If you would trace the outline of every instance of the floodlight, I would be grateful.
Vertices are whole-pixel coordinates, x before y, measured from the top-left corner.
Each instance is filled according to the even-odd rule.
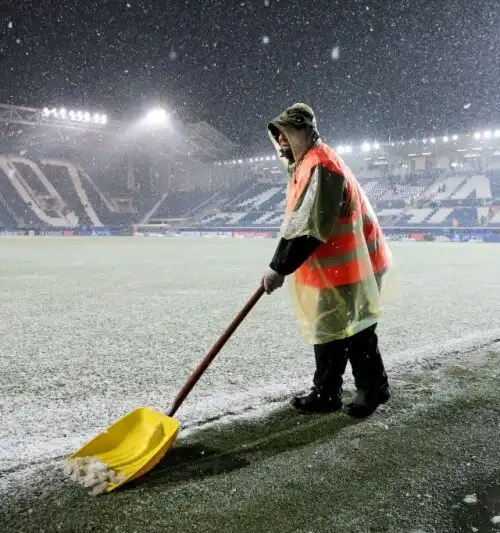
[[[147,113],[146,118],[147,123],[152,124],[165,124],[168,119],[168,115],[165,109],[161,108],[156,108],[151,110]]]
[[[371,145],[369,143],[365,142],[362,146],[363,153],[364,152],[369,152],[371,148]]]

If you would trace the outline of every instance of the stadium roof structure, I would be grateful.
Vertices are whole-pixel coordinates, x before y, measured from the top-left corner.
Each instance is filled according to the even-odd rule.
[[[186,126],[186,138],[191,146],[200,153],[209,159],[214,160],[219,160],[221,152],[231,156],[237,151],[238,147],[223,134],[207,123],[202,121],[198,123],[192,124]]]
[[[175,136],[171,130],[159,127],[150,127],[137,132],[128,122],[117,120],[110,120],[103,114],[92,114],[79,111],[68,111],[61,109],[35,108],[0,104],[0,136],[14,144],[40,145],[47,142],[49,137],[51,142],[79,150],[108,150],[128,147],[146,152],[152,149],[156,154],[209,161],[213,161],[231,157],[238,149],[237,145],[210,125],[204,122],[192,124],[175,123]],[[50,137],[46,131],[51,128]]]

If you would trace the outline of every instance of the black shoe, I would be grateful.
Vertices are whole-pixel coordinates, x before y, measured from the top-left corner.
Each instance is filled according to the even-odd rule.
[[[356,396],[352,402],[346,405],[346,412],[351,416],[357,418],[365,418],[373,414],[379,406],[379,405],[387,403],[390,399],[390,391],[388,386],[384,386],[378,390],[369,392],[358,390]]]
[[[294,408],[303,413],[325,413],[338,411],[342,409],[342,402],[338,394],[333,397],[323,397],[314,387],[309,395],[300,397],[294,397],[291,402],[291,404]]]

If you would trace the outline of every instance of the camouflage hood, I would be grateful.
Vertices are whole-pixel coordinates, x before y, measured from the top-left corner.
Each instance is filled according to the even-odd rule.
[[[301,103],[296,103],[286,109],[277,117],[268,124],[268,131],[270,138],[276,149],[280,158],[285,158],[288,164],[292,164],[300,160],[307,151],[316,143],[319,138],[316,121],[313,110],[308,105]],[[291,154],[284,153],[278,143],[279,133],[283,133],[287,138],[291,146]],[[297,132],[306,129],[306,134],[305,138]]]

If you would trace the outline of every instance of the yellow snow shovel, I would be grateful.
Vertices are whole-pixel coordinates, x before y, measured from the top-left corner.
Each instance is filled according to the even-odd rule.
[[[139,408],[123,416],[102,433],[91,440],[69,458],[71,460],[81,457],[94,457],[104,463],[119,476],[120,481],[115,483],[109,483],[105,492],[110,492],[123,484],[139,477],[151,470],[162,458],[175,441],[181,424],[173,417],[194,386],[216,356],[243,320],[265,292],[263,286],[260,286],[235,318],[189,378],[179,392],[167,414],[158,412],[146,407]]]

